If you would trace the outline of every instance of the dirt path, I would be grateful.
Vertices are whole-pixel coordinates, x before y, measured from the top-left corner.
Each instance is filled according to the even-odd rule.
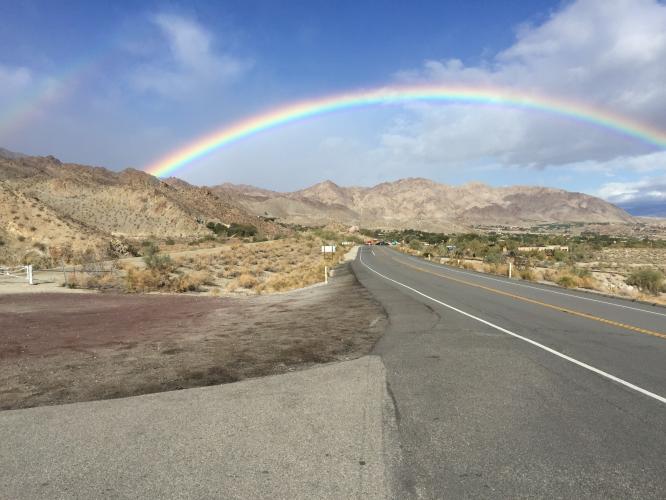
[[[382,308],[355,279],[346,266],[341,266],[328,286],[318,286],[283,294],[245,298],[222,298],[162,295],[60,294],[22,294],[0,295],[0,409],[8,409],[119,397],[236,381],[244,378],[285,372],[319,363],[354,358],[368,353],[383,331],[385,316]]]

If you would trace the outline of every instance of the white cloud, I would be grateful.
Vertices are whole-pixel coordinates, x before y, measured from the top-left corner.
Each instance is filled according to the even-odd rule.
[[[567,166],[577,171],[584,172],[589,172],[594,171],[609,174],[616,172],[632,172],[638,174],[642,174],[654,172],[666,172],[666,151],[660,151],[649,154],[632,156],[621,156],[605,162],[593,161],[593,160],[578,162]]]
[[[226,85],[238,78],[252,66],[251,61],[234,55],[229,52],[216,51],[214,47],[215,37],[199,23],[192,19],[172,14],[159,14],[150,19],[159,30],[161,43],[157,50],[162,53],[149,54],[149,61],[138,67],[132,77],[133,84],[141,91],[154,91],[164,96],[175,97],[183,96],[201,87],[213,85]]]
[[[666,203],[666,176],[656,177],[644,178],[634,182],[614,182],[605,184],[598,190],[598,195],[612,202],[621,204],[638,203],[648,203],[661,202]]]
[[[23,67],[12,67],[0,64],[0,96],[8,96],[24,89],[31,84],[33,80],[31,71],[27,68]]]
[[[396,76],[399,82],[440,83],[444,84],[496,86],[588,103],[666,129],[666,5],[653,0],[579,0],[552,14],[546,22],[537,26],[522,26],[514,44],[483,64],[467,66],[458,60],[426,61],[421,69],[400,72]],[[646,154],[653,148],[640,142],[594,126],[520,110],[497,111],[479,107],[442,106],[433,104],[410,108],[412,115],[397,132],[391,131],[384,136],[385,147],[403,154],[409,151],[416,157],[428,157],[433,161],[475,159],[486,155],[499,159],[503,164],[543,167],[586,161],[607,162],[615,158]],[[649,169],[649,160],[643,156],[640,161]]]

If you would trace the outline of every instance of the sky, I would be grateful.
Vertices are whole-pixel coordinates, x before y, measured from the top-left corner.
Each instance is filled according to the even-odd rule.
[[[116,1],[112,2],[0,0],[0,147],[29,154],[53,155],[65,161],[102,166],[115,170],[131,167],[141,169],[196,139],[245,118],[301,100],[365,89],[410,84],[488,86],[582,102],[666,131],[666,3],[655,0],[499,1],[284,1]],[[593,194],[638,211],[666,211],[666,150],[604,129],[553,115],[502,107],[422,102],[350,110],[313,117],[264,132],[217,150],[180,170],[176,175],[194,184],[244,183],[284,191],[299,189],[329,178],[340,185],[370,185],[406,177],[424,177],[453,185],[477,180],[495,186],[519,184],[543,185]]]

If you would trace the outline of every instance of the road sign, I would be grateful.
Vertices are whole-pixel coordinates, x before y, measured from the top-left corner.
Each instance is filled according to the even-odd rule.
[[[336,251],[336,246],[334,245],[326,245],[321,247],[321,253],[335,253]]]

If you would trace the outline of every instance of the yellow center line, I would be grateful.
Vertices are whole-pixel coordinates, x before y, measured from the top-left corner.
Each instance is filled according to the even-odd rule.
[[[518,300],[530,303],[576,316],[596,321],[617,327],[644,334],[666,339],[666,333],[659,332],[611,320],[593,315],[568,308],[547,303],[490,287],[435,272],[397,259],[390,255],[386,256],[402,265],[433,275],[456,282],[488,291],[497,294],[509,297]]]

